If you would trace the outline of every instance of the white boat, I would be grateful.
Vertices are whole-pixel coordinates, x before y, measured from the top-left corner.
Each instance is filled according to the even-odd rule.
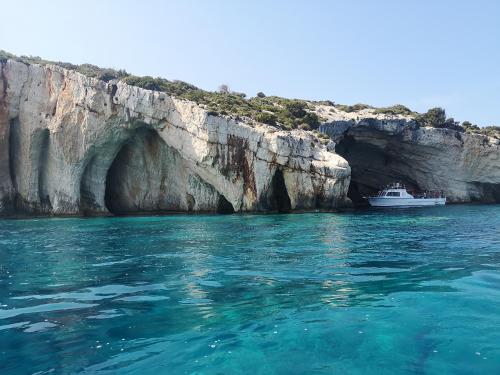
[[[415,195],[409,194],[406,189],[405,186],[399,183],[396,183],[388,186],[379,192],[377,196],[372,196],[367,198],[370,205],[376,207],[409,207],[432,206],[445,205],[446,199],[442,192],[431,191],[427,191],[421,194]]]

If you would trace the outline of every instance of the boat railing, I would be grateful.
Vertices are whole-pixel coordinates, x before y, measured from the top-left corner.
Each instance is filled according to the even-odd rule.
[[[431,190],[427,190],[425,191],[413,194],[414,198],[424,199],[439,198],[445,198],[444,193],[443,191]]]

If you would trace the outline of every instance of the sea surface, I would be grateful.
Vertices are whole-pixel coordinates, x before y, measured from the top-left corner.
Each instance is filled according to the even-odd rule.
[[[500,205],[459,205],[434,208],[353,211],[345,213],[319,213],[280,215],[191,215],[101,218],[67,218],[0,220],[0,374],[405,374],[500,374]]]

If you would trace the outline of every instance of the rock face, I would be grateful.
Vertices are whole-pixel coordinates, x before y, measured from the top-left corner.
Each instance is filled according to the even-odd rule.
[[[352,169],[352,180],[348,196],[354,201],[361,202],[361,197],[371,194],[390,182],[401,181],[411,188],[422,190],[443,190],[450,202],[468,202],[473,201],[500,202],[500,140],[482,135],[461,133],[455,130],[419,127],[411,117],[380,115],[371,110],[365,110],[352,114],[340,113],[332,114],[326,123],[321,126],[320,130],[329,135],[337,142],[336,151],[348,161]]]
[[[175,99],[163,93],[146,90],[117,82],[106,83],[57,66],[28,65],[9,60],[1,63],[0,82],[0,213],[86,214],[126,213],[144,211],[215,211],[222,212],[311,209],[316,208],[331,209],[348,203],[346,196],[350,179],[350,167],[343,158],[328,150],[314,136],[302,131],[277,131],[271,127],[207,115],[207,111],[194,103]]]

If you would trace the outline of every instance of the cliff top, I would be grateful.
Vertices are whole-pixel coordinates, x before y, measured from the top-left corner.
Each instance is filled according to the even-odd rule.
[[[418,126],[425,126],[437,128],[446,128],[473,134],[481,134],[500,139],[500,126],[491,126],[481,128],[467,121],[459,123],[452,118],[447,118],[444,108],[433,108],[425,113],[419,113],[399,104],[389,107],[375,107],[364,104],[347,105],[337,104],[331,101],[316,101],[286,98],[275,96],[267,96],[260,91],[255,97],[246,98],[246,94],[232,91],[225,85],[221,85],[219,91],[207,91],[185,82],[177,80],[172,81],[162,78],[155,78],[148,76],[140,77],[130,74],[124,70],[102,68],[89,64],[76,65],[71,63],[49,61],[34,56],[16,56],[0,49],[0,62],[4,62],[9,59],[15,60],[26,64],[55,65],[69,70],[73,70],[90,77],[107,82],[114,81],[121,81],[128,84],[150,90],[164,92],[170,96],[195,102],[206,109],[213,115],[226,115],[234,118],[259,122],[279,128],[288,130],[295,129],[311,130],[321,138],[326,136],[317,132],[320,124],[338,121],[357,121],[361,119],[371,118],[381,120],[390,120],[399,119],[415,123]]]

